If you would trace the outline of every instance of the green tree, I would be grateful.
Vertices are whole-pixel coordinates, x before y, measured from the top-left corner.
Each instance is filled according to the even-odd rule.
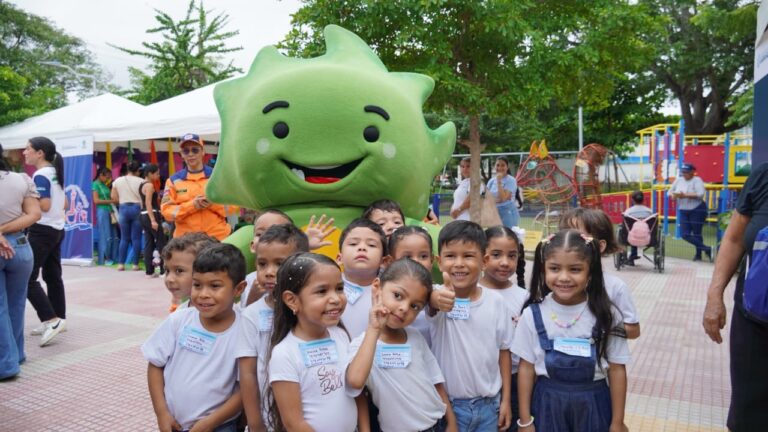
[[[648,36],[657,50],[657,56],[650,66],[658,81],[664,85],[679,102],[687,134],[720,134],[744,125],[744,123],[727,123],[733,112],[733,104],[748,88],[753,78],[755,26],[758,0],[641,0],[654,20],[664,23],[662,31],[648,32]]]
[[[597,0],[589,2],[564,2],[557,0],[515,0],[478,2],[405,0],[397,2],[377,2],[361,0],[303,0],[304,5],[293,17],[293,28],[281,46],[294,55],[314,56],[322,52],[321,30],[327,24],[338,24],[358,34],[373,47],[391,70],[420,72],[431,76],[439,83],[426,108],[439,112],[452,112],[467,119],[467,134],[460,137],[459,143],[468,147],[472,156],[471,213],[476,221],[479,201],[479,156],[485,145],[481,135],[481,122],[484,115],[490,118],[534,116],[537,110],[548,105],[553,100],[589,107],[605,107],[614,88],[614,76],[643,61],[650,51],[639,37],[637,29],[651,25],[635,6],[619,0]]]
[[[63,68],[42,64],[40,62],[57,62],[70,67],[83,74],[96,76],[99,84],[105,80],[104,72],[94,63],[92,55],[81,40],[67,34],[45,19],[25,12],[4,1],[0,0],[0,126],[22,120],[64,106],[67,101],[67,93],[76,92],[82,97],[91,94],[92,82],[73,77],[71,73]]]
[[[149,104],[181,94],[233,76],[237,73],[242,73],[241,69],[234,67],[232,61],[224,65],[221,58],[225,54],[239,50],[243,47],[227,47],[226,40],[238,34],[238,31],[224,31],[230,17],[222,13],[210,19],[209,12],[205,10],[202,1],[198,5],[195,0],[191,0],[184,18],[177,21],[166,13],[156,9],[155,19],[159,25],[146,31],[150,34],[160,34],[163,39],[159,42],[142,42],[144,50],[137,50],[120,47],[115,47],[129,54],[150,59],[150,73],[146,73],[136,68],[130,68],[132,88],[128,92],[129,97],[139,103]]]

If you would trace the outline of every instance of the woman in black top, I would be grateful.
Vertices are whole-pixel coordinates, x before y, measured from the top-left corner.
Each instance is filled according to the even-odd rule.
[[[163,220],[159,208],[158,192],[155,188],[154,183],[159,181],[160,174],[158,166],[154,164],[147,164],[142,167],[142,176],[144,180],[139,189],[141,197],[141,208],[140,221],[144,231],[144,259],[146,275],[149,277],[155,276],[155,266],[153,261],[156,256],[159,261],[159,273],[163,274],[163,262],[160,256],[166,242],[162,224]]]
[[[723,298],[724,290],[739,266],[740,271],[737,279],[730,333],[730,369],[732,393],[727,425],[731,431],[753,431],[764,430],[768,421],[768,354],[768,325],[746,317],[743,305],[743,294],[746,262],[742,259],[747,253],[751,257],[754,241],[758,232],[768,225],[768,161],[753,170],[738,198],[737,205],[724,236],[715,264],[715,268],[707,296],[707,301],[703,319],[703,326],[708,336],[717,343],[723,342],[720,332],[726,324],[726,310]]]

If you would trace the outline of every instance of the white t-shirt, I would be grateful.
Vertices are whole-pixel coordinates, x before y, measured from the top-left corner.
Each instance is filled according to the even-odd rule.
[[[428,321],[426,315],[427,315],[426,306],[417,316],[413,323],[408,327],[418,330],[426,341],[427,345],[431,347],[431,342],[430,325]]]
[[[268,381],[267,358],[272,330],[274,311],[266,302],[263,297],[241,311],[241,329],[235,351],[235,358],[252,357],[257,357],[257,376],[259,387],[260,400],[262,404],[262,414],[264,419],[268,418],[268,404],[265,403],[267,391],[269,385]]]
[[[349,339],[347,333],[342,329],[336,326],[328,328],[338,359],[332,363],[310,366],[305,365],[300,345],[307,343],[290,332],[274,349],[268,366],[270,383],[281,381],[295,382],[300,384],[303,417],[315,431],[353,432],[357,426],[357,409],[354,399],[347,394],[344,388],[344,370],[349,348]]]
[[[446,390],[451,399],[462,399],[497,396],[502,384],[499,363],[499,351],[509,349],[512,337],[511,313],[507,308],[502,297],[496,292],[480,287],[481,292],[478,300],[469,303],[469,319],[453,319],[448,316],[459,310],[459,298],[452,313],[439,312],[433,317],[427,317],[431,327],[432,350],[446,378]],[[443,288],[437,285],[435,289]]]
[[[490,289],[501,295],[510,311],[511,315],[512,336],[514,339],[514,333],[520,316],[521,316],[523,306],[530,296],[529,292],[515,284],[510,287],[505,289],[493,289],[482,286],[483,288]],[[519,366],[519,357],[513,352],[511,353],[512,365],[511,370],[513,374],[517,373]]]
[[[458,185],[454,192],[453,197],[453,203],[451,209],[452,210],[462,205],[465,200],[469,195],[470,189],[470,178],[464,178]],[[470,216],[469,209],[464,209],[454,220],[470,220]],[[481,183],[480,189],[481,193],[485,190],[485,184]]]
[[[629,288],[623,280],[613,274],[607,273],[603,273],[604,277],[604,282],[607,293],[610,299],[622,315],[623,322],[627,324],[635,324],[639,323],[639,317]]]
[[[257,272],[255,271],[246,275],[245,279],[246,283],[246,287],[241,295],[240,300],[237,304],[240,308],[242,310],[246,309],[247,305],[247,299],[250,292],[256,280],[257,276]]]
[[[553,300],[551,293],[540,304],[542,319],[549,339],[553,340],[559,337],[591,339],[592,335],[592,329],[596,321],[595,317],[587,307],[586,302],[570,306],[562,305]],[[532,310],[529,306],[524,311],[522,316],[518,323],[514,340],[511,349],[524,360],[534,364],[537,376],[548,376],[545,364],[545,353],[540,344],[534,321]],[[606,350],[607,362],[604,357],[600,362],[602,369],[596,364],[594,380],[599,380],[605,378],[608,362],[619,364],[628,364],[631,359],[627,339],[619,336],[609,336]],[[551,317],[552,313],[556,314],[559,322],[568,322],[578,316],[583,311],[582,317],[572,327],[567,329],[557,326]],[[621,321],[617,314],[614,308],[614,325],[620,325]]]
[[[241,321],[237,312],[234,323],[224,332],[214,333],[205,329],[199,319],[199,312],[194,307],[177,311],[169,316],[142,346],[142,352],[146,360],[155,366],[164,368],[163,374],[165,383],[164,394],[170,413],[180,423],[184,430],[190,429],[196,421],[209,415],[229,399],[236,389],[237,361],[234,355]]]
[[[43,211],[40,218],[36,223],[42,225],[48,226],[58,230],[64,229],[65,223],[65,211],[64,207],[65,201],[65,194],[62,185],[57,178],[55,168],[51,166],[46,166],[35,171],[33,175],[33,181],[39,194],[41,199],[48,198],[52,201],[48,211]]]
[[[368,326],[370,309],[372,306],[372,285],[360,286],[350,282],[346,278],[342,276],[347,303],[344,311],[342,315],[342,321],[350,336],[354,338],[365,332]]]
[[[366,384],[372,395],[373,402],[379,409],[379,420],[382,431],[418,431],[428,429],[445,415],[446,407],[434,386],[445,381],[435,358],[418,330],[411,328],[406,328],[407,339],[406,343],[410,348],[410,363],[404,368],[383,368],[378,366],[375,359]],[[348,362],[351,362],[362,344],[365,332],[351,342]],[[347,387],[346,391],[350,396],[357,397],[363,389],[354,389]],[[377,347],[398,347],[378,340]]]

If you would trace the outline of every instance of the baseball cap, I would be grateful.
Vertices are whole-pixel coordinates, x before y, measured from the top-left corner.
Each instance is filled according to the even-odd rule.
[[[183,135],[180,140],[180,146],[184,145],[188,142],[193,142],[203,147],[203,143],[200,139],[199,135],[191,133],[186,133],[188,134]]]
[[[681,167],[680,171],[685,173],[694,172],[696,169],[694,165],[686,163],[685,163],[681,165]]]

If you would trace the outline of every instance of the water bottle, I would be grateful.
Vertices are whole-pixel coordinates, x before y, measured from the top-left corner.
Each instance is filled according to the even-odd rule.
[[[158,250],[154,250],[153,253],[153,257],[152,262],[154,269],[155,274],[159,274],[161,270],[160,268],[161,260]]]

